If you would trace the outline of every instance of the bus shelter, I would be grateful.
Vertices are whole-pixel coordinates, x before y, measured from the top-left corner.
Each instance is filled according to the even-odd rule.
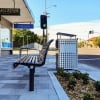
[[[15,24],[19,25],[17,24],[21,23],[19,24],[34,24],[34,19],[32,15],[32,13],[26,1],[27,0],[0,0],[0,55],[7,55],[12,54],[13,46],[12,33],[12,29],[13,29]]]

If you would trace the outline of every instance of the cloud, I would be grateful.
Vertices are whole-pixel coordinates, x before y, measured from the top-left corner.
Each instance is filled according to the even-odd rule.
[[[49,39],[53,38],[56,39],[57,38],[56,33],[58,32],[62,32],[66,33],[73,34],[77,35],[77,38],[80,38],[84,40],[85,38],[85,40],[88,39],[88,35],[88,34],[90,30],[94,30],[94,34],[90,35],[89,37],[92,37],[100,35],[99,32],[100,34],[100,20],[94,20],[96,21],[86,22],[80,22],[72,23],[64,24],[49,26],[48,29]],[[42,35],[43,32],[42,29],[38,28],[34,29],[33,31],[39,35]]]

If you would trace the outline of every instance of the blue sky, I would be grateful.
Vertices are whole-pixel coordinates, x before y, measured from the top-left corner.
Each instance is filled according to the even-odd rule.
[[[48,23],[49,27],[50,25],[65,24],[75,22],[87,22],[96,20],[100,20],[100,0],[46,0],[46,2],[47,12],[50,13],[48,19]],[[33,16],[35,19],[35,25],[33,26],[37,27],[40,27],[40,16],[45,10],[45,0],[25,0],[27,1],[30,8],[34,16]],[[56,7],[51,6],[53,5],[56,5]]]

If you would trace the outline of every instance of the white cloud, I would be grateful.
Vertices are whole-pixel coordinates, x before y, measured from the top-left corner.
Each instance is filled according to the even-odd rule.
[[[88,34],[90,30],[94,30],[95,33],[94,34],[90,34],[89,37],[91,37],[95,36],[100,35],[100,20],[96,21],[86,22],[79,22],[73,23],[63,24],[50,26],[48,27],[49,39],[51,38],[56,39],[57,36],[56,35],[57,32],[62,32],[66,33],[73,34],[77,35],[77,38],[86,39],[84,40],[88,39]],[[43,32],[42,29],[38,28],[35,29],[31,31],[33,31],[39,35],[42,35]]]

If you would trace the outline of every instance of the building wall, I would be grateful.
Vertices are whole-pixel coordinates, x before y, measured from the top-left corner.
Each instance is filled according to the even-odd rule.
[[[1,17],[0,24],[0,28],[4,28],[3,27],[7,28],[12,29],[13,25],[13,24],[6,20],[5,18]]]
[[[12,27],[13,25],[8,21],[2,17],[1,16],[0,27],[0,55],[7,55],[11,54],[12,50],[12,48],[4,47],[2,45],[3,40],[3,36],[1,35],[6,35],[6,33],[1,30],[5,29],[3,30],[8,30],[9,34],[8,32],[9,35],[5,38],[8,38],[10,43],[12,44],[12,31],[11,33]],[[6,40],[5,42],[7,42]]]

